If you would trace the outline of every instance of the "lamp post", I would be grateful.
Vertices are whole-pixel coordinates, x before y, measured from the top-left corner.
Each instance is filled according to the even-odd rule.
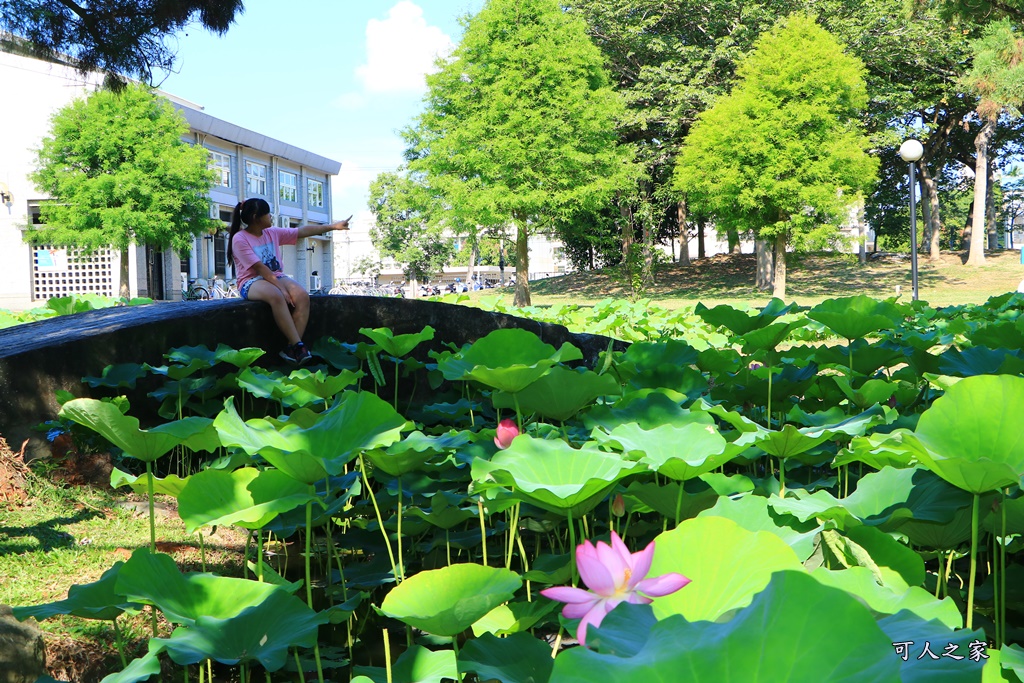
[[[905,140],[900,147],[899,152],[901,157],[909,166],[909,186],[910,192],[911,246],[912,290],[912,300],[918,300],[918,274],[916,220],[916,191],[915,164],[923,155],[923,145],[915,139]]]

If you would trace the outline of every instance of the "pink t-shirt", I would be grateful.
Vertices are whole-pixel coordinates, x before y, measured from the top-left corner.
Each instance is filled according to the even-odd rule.
[[[244,230],[237,231],[232,240],[232,254],[236,273],[237,285],[240,289],[244,283],[257,275],[255,265],[262,262],[277,276],[283,275],[280,249],[280,245],[295,245],[297,241],[298,228],[289,228],[268,227],[263,229],[261,236],[257,237]]]

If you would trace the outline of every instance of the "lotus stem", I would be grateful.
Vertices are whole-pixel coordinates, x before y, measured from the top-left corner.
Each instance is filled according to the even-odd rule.
[[[399,368],[399,359],[395,358],[394,385],[394,394],[393,403],[396,413],[398,409],[398,390]]]
[[[578,582],[578,573],[575,554],[576,552],[576,536],[571,511],[571,507],[567,511],[568,524],[570,540],[570,547],[569,551],[570,559],[572,586],[577,586]]]
[[[505,565],[507,570],[511,570],[511,562],[514,549],[514,541],[517,537],[518,524],[519,508],[520,504],[518,502],[512,509],[509,533],[509,540]]]
[[[521,535],[517,533],[516,540],[521,555],[522,573],[525,574],[530,571],[527,556]],[[531,587],[531,582],[527,578],[526,583],[527,602],[532,602]]]
[[[522,419],[520,407],[518,399],[518,392],[512,392],[513,399],[516,412],[517,420],[517,427],[520,434],[523,433]]]
[[[301,683],[306,683],[304,672],[303,668],[301,664],[298,652],[298,648],[295,648],[293,651],[296,667]]]
[[[1001,627],[999,615],[1000,593],[1000,573],[998,548],[999,540],[997,534],[991,533],[992,547],[992,560],[989,566],[989,574],[992,579],[993,585],[993,619],[995,630],[995,641],[997,645],[1001,645]]]
[[[115,641],[122,665],[122,668],[127,668],[128,664],[125,653],[124,648],[123,636],[117,622],[117,618],[115,617],[112,622],[114,633],[115,631]]]
[[[201,528],[196,532],[199,538],[199,542],[201,561],[201,566],[204,573],[207,571],[205,549],[205,544]]]
[[[452,644],[455,657],[456,679],[459,683],[463,683],[463,675],[459,667],[459,650],[457,642],[458,635],[452,637]]]
[[[148,502],[149,523],[150,539],[150,550],[151,554],[156,554],[155,525],[155,507],[154,502],[155,492],[152,462],[147,461],[146,464]]]
[[[1007,489],[1004,488],[1002,492],[1001,517],[1000,556],[999,558],[1000,572],[1000,600],[998,606],[998,613],[999,619],[1002,625],[1001,630],[1002,641],[996,644],[1001,647],[1004,643],[1006,639],[1006,532],[1006,501]]]
[[[681,511],[683,496],[684,491],[683,482],[678,482],[679,486],[679,491],[677,495],[677,498],[675,510],[675,526],[678,527],[680,523]]]
[[[780,498],[785,498],[786,487],[785,476],[785,463],[781,456],[779,459],[779,467],[780,489]]]
[[[484,566],[488,566],[486,537],[486,529],[484,512],[483,499],[481,495],[478,499],[478,514],[481,533],[482,549],[482,563]]]
[[[386,679],[387,683],[393,683],[393,679],[391,655],[390,637],[387,628],[382,628],[383,637],[383,641],[385,653],[385,661]]]
[[[398,580],[398,572],[389,536],[384,526],[380,509],[373,490],[368,480],[366,473],[366,468],[362,452],[359,456],[360,469],[365,488],[370,496],[372,504],[374,508],[379,527],[386,543],[386,547],[392,568],[393,576]]]
[[[310,609],[315,611],[313,606],[311,572],[311,548],[312,526],[312,501],[307,501],[306,506],[306,515],[305,555],[304,559],[307,603]],[[324,683],[324,679],[321,662],[319,648],[319,643],[314,643],[314,656],[317,668],[318,679],[318,683]],[[311,496],[315,496],[315,486],[309,483],[309,492]]]
[[[768,371],[768,390],[766,412],[766,427],[771,430],[771,413],[772,397],[773,379],[772,364],[769,360],[767,367]],[[767,358],[771,359],[771,353]]]
[[[977,566],[977,554],[980,500],[980,495],[976,492],[973,496],[971,530],[970,569],[967,606],[966,627],[968,631],[973,630],[973,619],[974,603],[975,585]]]
[[[405,580],[404,567],[403,541],[402,528],[403,502],[403,489],[401,476],[397,476],[398,488],[397,515],[397,558],[398,562],[397,567],[401,582]]]

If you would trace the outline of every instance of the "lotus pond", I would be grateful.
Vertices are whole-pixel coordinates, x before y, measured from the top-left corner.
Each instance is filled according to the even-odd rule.
[[[571,343],[556,349],[527,331],[504,328],[461,348],[440,344],[429,327],[413,335],[365,328],[355,344],[324,338],[312,347],[322,365],[285,373],[261,367],[262,349],[172,348],[161,365],[114,365],[85,380],[104,401],[61,395],[63,429],[92,431],[120,450],[133,471],[114,471],[114,485],[175,497],[184,526],[201,541],[211,528],[233,524],[250,534],[248,572],[242,577],[182,571],[150,542],[91,584],[71,586],[66,601],[15,608],[18,618],[69,615],[118,623],[125,613],[151,613],[153,634],[144,652],[104,679],[105,683],[141,682],[170,669],[179,680],[418,682],[436,681],[569,682],[947,682],[1024,680],[1024,429],[1024,298],[1008,295],[979,306],[940,310],[860,297],[831,300],[803,310],[776,300],[759,310],[698,307],[661,328],[643,313],[612,306],[597,312],[614,330],[651,322],[625,353],[609,349],[589,365]],[[152,386],[153,406],[129,406],[118,389]],[[142,427],[136,416],[158,414],[163,421]]]

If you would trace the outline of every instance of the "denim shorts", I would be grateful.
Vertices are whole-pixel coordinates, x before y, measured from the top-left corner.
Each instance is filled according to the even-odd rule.
[[[245,282],[239,290],[240,296],[244,299],[248,300],[248,291],[251,285],[256,281],[265,279],[261,276],[255,276]]]

